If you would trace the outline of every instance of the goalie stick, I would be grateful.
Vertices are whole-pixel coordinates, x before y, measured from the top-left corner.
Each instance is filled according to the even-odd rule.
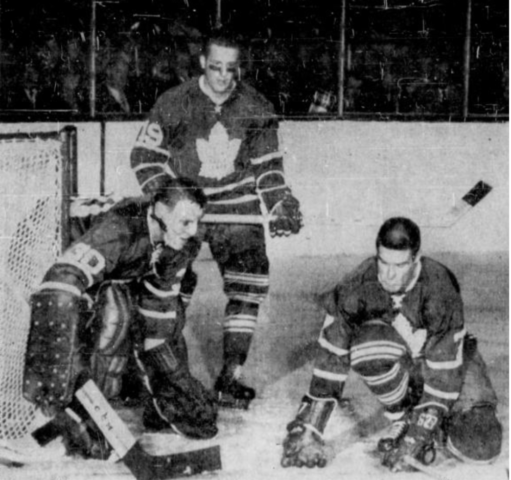
[[[188,475],[192,475],[222,469],[219,445],[197,450],[167,455],[152,456],[144,450],[125,424],[108,402],[96,385],[91,379],[75,392],[76,397],[95,423],[113,449],[115,454],[128,468],[137,480],[163,480]],[[51,422],[33,433],[34,438],[43,444],[56,436],[58,432],[52,431]],[[12,462],[17,464],[21,463],[19,458],[11,458]]]

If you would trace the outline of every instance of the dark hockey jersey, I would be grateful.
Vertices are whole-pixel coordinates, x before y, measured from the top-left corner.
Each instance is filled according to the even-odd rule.
[[[314,373],[310,388],[311,395],[318,397],[332,396],[342,388],[350,367],[350,341],[356,333],[357,327],[370,320],[381,319],[396,329],[407,343],[413,357],[423,361],[424,392],[417,408],[433,404],[448,410],[459,396],[462,384],[463,342],[465,334],[463,308],[458,282],[451,271],[439,263],[427,257],[420,258],[420,271],[412,288],[400,295],[390,294],[384,290],[378,280],[377,258],[373,257],[367,260],[332,291],[322,298],[328,316],[319,338],[320,351],[315,363]]]
[[[155,190],[166,176],[185,177],[195,180],[204,190],[208,200],[206,213],[257,214],[261,212],[257,192],[285,190],[282,155],[279,149],[277,132],[278,124],[272,105],[251,87],[239,81],[228,99],[219,107],[201,90],[199,78],[195,78],[164,93],[157,101],[140,132],[131,155],[131,164],[143,192],[149,193]]]
[[[194,238],[190,239],[182,250],[177,251],[159,244],[155,247],[151,242],[148,225],[148,202],[138,199],[127,199],[121,201],[106,211],[99,211],[98,215],[88,219],[88,229],[67,248],[62,255],[46,274],[39,290],[51,289],[71,291],[80,295],[91,292],[104,281],[137,281],[136,299],[139,312],[146,320],[147,325],[176,318],[177,304],[185,274],[200,250],[200,242]],[[189,285],[192,290],[195,285]]]

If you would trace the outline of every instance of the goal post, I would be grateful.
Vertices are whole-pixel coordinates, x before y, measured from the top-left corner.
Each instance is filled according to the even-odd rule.
[[[0,441],[13,440],[25,437],[32,429],[36,416],[34,406],[22,397],[22,387],[25,353],[30,326],[29,298],[40,284],[45,273],[70,241],[69,220],[70,197],[76,194],[77,178],[76,127],[67,127],[61,130],[49,132],[0,134]]]

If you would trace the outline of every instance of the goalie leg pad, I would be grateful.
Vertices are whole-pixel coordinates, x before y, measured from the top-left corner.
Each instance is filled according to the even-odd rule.
[[[129,332],[132,321],[132,314],[133,304],[128,285],[120,283],[108,283],[103,286],[98,294],[96,313],[96,319],[100,322],[101,328],[100,334],[91,359],[92,375],[97,385],[107,398],[113,398],[120,394],[122,386],[122,376],[125,371],[131,347]]]
[[[112,355],[117,353],[125,341],[130,327],[132,315],[133,303],[128,285],[121,283],[108,283],[103,286],[98,294],[97,307],[97,316],[101,323],[101,331],[97,347],[98,352],[104,355]]]
[[[83,329],[80,324],[81,312],[85,309],[84,302],[76,294],[62,290],[44,290],[31,296],[31,326],[28,341],[24,373],[23,394],[26,399],[41,407],[44,413],[51,415],[69,403],[75,389],[75,382],[80,372],[85,369],[81,348],[80,335]]]

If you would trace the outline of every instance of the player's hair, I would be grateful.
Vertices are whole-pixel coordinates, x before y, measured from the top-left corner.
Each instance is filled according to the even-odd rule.
[[[194,181],[187,178],[173,179],[175,178],[170,178],[156,190],[152,197],[152,203],[153,205],[160,202],[173,209],[180,200],[188,200],[198,205],[202,209],[204,208],[207,202],[207,198],[204,192]]]
[[[209,55],[211,46],[215,45],[228,48],[232,48],[238,50],[240,56],[241,56],[243,47],[242,42],[239,36],[232,32],[224,28],[220,28],[212,30],[208,37],[204,39],[202,50],[202,54],[206,57]]]
[[[419,227],[414,222],[407,218],[403,217],[392,217],[385,221],[379,230],[376,241],[376,247],[382,246],[389,249],[396,250],[411,250],[412,255],[414,258],[420,249],[421,243],[421,236]]]

